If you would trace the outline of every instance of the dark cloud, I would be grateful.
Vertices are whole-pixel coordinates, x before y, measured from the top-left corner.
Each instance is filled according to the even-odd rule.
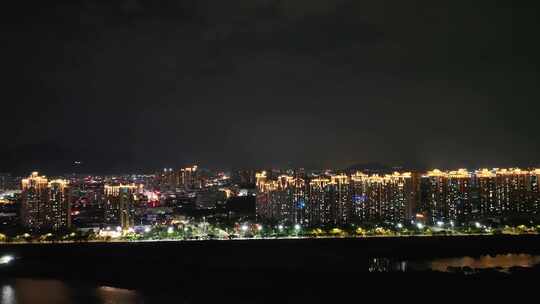
[[[538,43],[535,35],[535,7],[496,1],[323,1],[241,1],[133,1],[61,1],[33,6],[10,4],[3,11],[5,26],[2,31],[3,109],[0,124],[4,137],[0,170],[27,170],[45,163],[59,170],[69,170],[73,160],[81,157],[92,171],[144,170],[193,162],[212,167],[258,166],[264,165],[347,166],[356,162],[377,162],[433,166],[520,165],[539,164],[540,138],[536,118],[540,112],[538,84]]]

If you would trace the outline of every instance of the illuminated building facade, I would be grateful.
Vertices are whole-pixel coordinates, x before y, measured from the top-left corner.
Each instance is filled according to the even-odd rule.
[[[9,189],[10,188],[11,176],[10,174],[6,173],[0,173],[0,191]]]
[[[321,176],[303,179],[289,175],[282,175],[276,178],[271,178],[264,172],[255,174],[258,192],[257,201],[257,213],[259,218],[282,222],[300,223],[311,226],[327,225],[340,226],[359,223],[385,223],[389,224],[408,223],[421,214],[431,225],[439,222],[461,224],[480,219],[491,217],[511,216],[517,214],[537,214],[540,210],[540,170],[501,169],[469,171],[465,169],[450,171],[443,171],[435,169],[424,174],[406,172],[381,175],[368,175],[359,172],[351,175],[326,173]]]
[[[194,165],[194,166],[182,168],[177,170],[173,170],[172,168],[165,168],[159,175],[159,185],[162,190],[170,190],[174,191],[178,188],[182,188],[184,190],[193,190],[202,188],[203,181],[198,174],[198,166]]]
[[[313,179],[309,182],[309,186],[307,190],[307,195],[306,206],[308,223],[314,226],[321,225],[326,225],[331,223],[331,213],[330,202],[327,197],[327,187],[330,183],[330,179],[318,177]]]
[[[159,185],[162,190],[173,190],[178,186],[178,182],[177,173],[172,170],[174,169],[170,168],[164,168],[162,173],[159,176]]]
[[[105,214],[106,222],[113,224],[119,224],[122,229],[124,230],[128,229],[134,225],[135,207],[137,197],[136,195],[143,187],[133,184],[118,184],[116,185],[105,185],[104,189],[107,202],[105,208]]]
[[[253,170],[234,170],[231,177],[233,182],[239,185],[251,185],[256,183],[256,175],[257,173]]]
[[[502,209],[497,194],[497,181],[496,174],[494,171],[486,169],[482,169],[475,172],[473,182],[473,187],[476,189],[477,193],[478,210],[477,215],[480,216],[498,216],[502,215]]]
[[[194,166],[190,167],[183,168],[178,171],[178,184],[183,187],[187,190],[196,189],[200,189],[201,185],[197,177],[197,172],[198,168],[195,164]]]
[[[530,171],[531,177],[531,186],[530,197],[531,203],[533,207],[533,213],[536,215],[540,214],[540,169],[535,169]]]
[[[472,218],[473,210],[473,202],[471,199],[471,174],[465,169],[460,169],[456,171],[450,171],[448,174],[448,194],[446,203],[448,206],[449,213],[447,219],[454,221],[461,221],[463,222]]]
[[[457,171],[443,172],[439,170],[430,171],[423,176],[424,187],[423,187],[426,209],[431,216],[432,222],[449,220],[461,222],[465,222],[483,218],[509,216],[520,214],[531,214],[538,213],[539,207],[538,200],[538,169],[528,171],[515,168],[507,169],[496,169],[483,169],[472,172],[462,169]]]
[[[445,172],[435,169],[426,173],[423,177],[423,182],[426,186],[422,188],[426,192],[424,196],[426,199],[425,203],[427,206],[426,210],[430,217],[432,223],[440,221],[446,222],[465,221],[471,217],[473,213],[473,203],[471,199],[471,181],[472,175],[465,169],[460,169],[456,171]]]
[[[21,181],[22,190],[21,195],[21,217],[23,226],[31,230],[57,230],[67,228],[71,226],[70,211],[69,186],[67,181],[59,179],[50,181],[44,176],[39,176],[38,172],[33,172],[31,176]]]
[[[325,200],[330,212],[330,216],[329,216],[331,224],[338,226],[346,225],[351,222],[352,214],[352,203],[350,197],[350,186],[349,177],[345,175],[334,175],[330,177],[330,182],[326,184],[325,191]]]
[[[257,198],[256,211],[259,218],[266,220],[288,223],[307,223],[309,220],[306,215],[306,205],[305,201],[306,193],[305,180],[287,175],[280,175],[276,180],[267,180],[263,173],[257,173],[258,179],[256,182],[258,190]]]
[[[529,198],[529,194],[531,189],[531,177],[530,172],[516,168],[512,168],[510,169],[495,169],[497,188],[497,194],[498,204],[501,210],[501,214],[522,213],[532,212],[533,206],[532,202]]]
[[[415,205],[415,195],[411,173],[400,173],[396,172],[390,175],[380,176],[376,174],[369,176],[361,173],[357,173],[351,176],[351,189],[352,193],[351,198],[354,222],[377,222],[400,223],[412,217],[415,212],[413,209]]]
[[[69,228],[71,225],[71,213],[70,202],[69,185],[67,181],[61,179],[57,179],[49,182],[48,188],[49,192],[49,197],[50,219],[53,230],[58,230],[64,228]]]
[[[340,226],[369,221],[401,222],[405,220],[409,213],[409,207],[414,199],[413,192],[411,174],[407,173],[382,176],[375,175],[369,176],[360,173],[350,176],[342,174],[319,177],[315,177],[308,181],[304,179],[283,175],[275,179],[269,180],[265,174],[261,173],[257,175],[258,196],[257,201],[257,213],[259,218],[278,222],[297,223],[309,226],[327,225]]]

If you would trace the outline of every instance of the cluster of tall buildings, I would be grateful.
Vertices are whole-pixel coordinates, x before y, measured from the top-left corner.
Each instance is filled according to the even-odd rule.
[[[436,170],[420,173],[366,174],[358,172],[353,174],[323,174],[315,175],[295,174],[273,175],[265,171],[256,174],[257,196],[257,216],[260,220],[316,226],[321,225],[343,225],[367,223],[403,223],[420,218],[433,224],[439,221],[461,223],[483,218],[508,216],[518,214],[537,215],[540,209],[540,194],[539,187],[540,169],[527,170],[513,169],[484,169],[470,172],[465,169],[454,171],[444,171]]]
[[[29,177],[21,181],[22,190],[21,195],[21,218],[23,226],[31,230],[49,229],[54,230],[59,230],[63,228],[69,228],[71,224],[69,197],[69,183],[65,180],[61,179],[49,180],[44,176],[39,176],[38,172],[33,172]]]
[[[397,222],[414,215],[417,181],[411,173],[396,173],[389,175],[368,175],[360,173],[350,175],[340,174],[320,176],[306,178],[281,175],[274,179],[269,179],[265,172],[257,173],[257,216],[263,220],[270,220],[314,226],[321,225],[338,225],[338,226],[367,221],[378,222],[386,221]]]
[[[255,210],[258,221],[299,224],[306,226],[345,226],[351,224],[374,223],[404,224],[414,220],[433,224],[439,222],[460,224],[489,218],[493,219],[521,215],[529,216],[540,216],[540,169],[484,169],[473,171],[462,169],[452,171],[402,172],[371,174],[359,172],[350,174],[336,173],[329,171],[307,173],[303,170],[287,171],[272,170],[260,172],[240,171],[231,175],[202,173],[194,166],[173,171],[169,169],[156,175],[95,178],[91,177],[60,179],[50,179],[35,172],[20,181],[20,221],[25,228],[31,230],[59,230],[75,226],[118,226],[125,230],[138,225],[165,221],[177,215],[212,214],[227,211],[228,217],[240,199],[245,199],[246,203],[253,204],[253,190],[238,185],[256,184]],[[4,204],[11,206],[11,199]]]
[[[155,174],[145,175],[97,176],[67,175],[60,179],[51,179],[34,172],[28,177],[19,180],[20,196],[4,198],[6,191],[0,191],[0,218],[9,211],[10,218],[14,224],[10,225],[9,229],[18,229],[22,226],[25,230],[38,232],[63,230],[72,227],[80,229],[98,231],[104,229],[112,232],[125,231],[159,223],[164,224],[188,217],[207,216],[221,219],[242,216],[254,216],[255,197],[247,195],[253,193],[231,182],[229,173],[200,170],[196,165],[175,170],[167,169]],[[235,208],[245,201],[254,208]]]
[[[119,183],[119,184],[104,185],[104,191],[106,199],[105,210],[105,222],[119,224],[122,229],[126,230],[134,225],[135,211],[136,202],[138,199],[137,193],[140,193],[143,189],[142,185],[130,184],[123,184]]]
[[[159,177],[159,184],[162,189],[168,188],[169,190],[173,190],[179,188],[190,190],[202,188],[203,180],[200,176],[198,166],[194,165],[194,166],[187,167],[176,170],[171,169],[173,168],[164,169],[162,173]]]
[[[34,172],[27,178],[21,180],[21,216],[22,226],[32,231],[43,230],[51,230],[55,231],[70,228],[72,223],[72,205],[70,197],[70,184],[68,180],[60,179],[49,180],[46,176],[39,176],[38,172]],[[103,222],[116,224],[126,229],[132,226],[134,217],[135,204],[138,198],[136,194],[142,190],[142,185],[113,183],[104,185],[104,195],[105,203],[103,207],[104,211]]]
[[[540,210],[540,193],[539,189],[540,169],[524,170],[517,168],[509,169],[483,169],[472,172],[462,169],[456,171],[444,172],[437,170],[427,172],[423,177],[421,193],[422,211],[430,214],[432,218],[443,220],[454,220],[509,216],[518,214],[537,215]]]
[[[12,175],[8,173],[0,173],[0,191],[12,189],[15,185],[14,186],[15,182],[14,179]]]

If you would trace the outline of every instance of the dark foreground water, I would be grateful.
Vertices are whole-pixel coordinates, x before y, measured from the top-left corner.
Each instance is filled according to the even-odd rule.
[[[114,304],[162,303],[188,303],[197,302],[197,297],[178,286],[178,288],[160,290],[128,289],[106,286],[97,286],[88,283],[74,282],[66,280],[19,278],[5,278],[0,283],[0,303],[5,304],[49,304],[101,303]],[[352,276],[358,275],[356,279],[371,280],[370,276],[399,274],[403,275],[412,274],[417,275],[443,273],[449,274],[458,272],[460,276],[473,276],[488,270],[494,273],[503,273],[511,280],[514,270],[527,271],[536,267],[540,266],[540,255],[522,254],[499,254],[471,257],[466,256],[460,257],[405,261],[386,258],[370,258],[364,273],[348,274]],[[297,302],[317,302],[318,298],[315,291],[307,288],[305,283],[298,284],[302,286],[302,292],[293,298]],[[249,292],[240,302],[245,303],[253,303],[264,302],[264,296],[260,297],[260,293],[268,292],[279,293],[279,290],[268,287],[260,290],[256,297],[250,298]],[[337,288],[333,287],[330,293],[344,294]],[[484,277],[475,278],[473,281],[477,284],[486,278],[484,273]],[[257,276],[245,277],[246,280],[257,280]],[[292,302],[284,294],[283,303]],[[208,281],[210,287],[213,278],[209,276]],[[349,295],[356,295],[355,291],[349,291]],[[219,302],[221,296],[216,296],[215,301]],[[15,259],[14,263],[25,263]],[[212,287],[206,291],[212,294]],[[415,279],[414,276],[401,278]],[[388,291],[393,289],[390,283]],[[230,297],[223,302],[230,302]],[[536,277],[535,271],[531,277]],[[243,285],[240,280],[237,285]],[[328,302],[328,299],[320,302]],[[277,302],[273,299],[272,304]]]
[[[525,236],[406,237],[394,238],[310,239],[229,241],[38,244],[5,244],[0,247],[0,289],[2,303],[257,303],[279,304],[284,303],[360,303],[374,297],[385,302],[401,302],[408,299],[445,300],[460,303],[464,300],[484,303],[489,297],[512,303],[527,301],[526,296],[537,296],[540,273],[540,236]]]
[[[143,296],[139,292],[130,290],[110,287],[91,287],[71,284],[57,280],[35,279],[15,279],[2,283],[0,291],[2,304],[64,304],[87,303],[119,303],[133,304],[138,303],[146,303],[149,299],[145,300]]]

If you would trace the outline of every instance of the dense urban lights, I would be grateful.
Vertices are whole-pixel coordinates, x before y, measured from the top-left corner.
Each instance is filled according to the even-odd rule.
[[[23,226],[31,234],[0,238],[22,240],[38,236],[39,241],[72,240],[92,231],[96,240],[123,239],[132,240],[165,238],[169,239],[246,238],[256,237],[359,236],[431,234],[505,233],[536,233],[538,223],[533,221],[540,211],[540,169],[483,169],[473,170],[461,169],[446,171],[436,169],[425,172],[395,172],[388,174],[381,172],[370,174],[359,172],[348,174],[326,170],[307,172],[303,170],[266,170],[261,172],[247,171],[240,174],[210,173],[195,166],[191,166],[175,170],[166,170],[155,175],[141,175],[75,178],[71,177],[48,178],[35,172],[20,181],[21,218]],[[255,211],[235,218],[233,224],[229,217],[235,213],[226,210],[229,201],[239,199],[255,201]],[[514,215],[532,220],[510,224],[509,229],[501,221]],[[10,204],[18,198],[16,193],[2,196],[2,204]],[[79,219],[91,220],[93,227],[84,227]],[[239,187],[252,183],[254,188]],[[197,216],[203,213],[202,222]]]
[[[359,171],[351,175],[327,173],[315,175],[279,175],[272,178],[266,171],[255,174],[258,192],[256,209],[258,218],[263,221],[273,221],[314,226],[336,225],[341,226],[366,223],[408,222],[419,220],[424,223],[444,227],[444,223],[450,223],[451,227],[473,222],[478,218],[498,218],[515,214],[535,215],[540,214],[540,169],[524,170],[518,168],[504,169],[495,168],[491,170],[483,169],[472,171],[461,169],[451,171],[431,170],[425,173],[397,172],[390,174],[376,174],[368,175]]]

